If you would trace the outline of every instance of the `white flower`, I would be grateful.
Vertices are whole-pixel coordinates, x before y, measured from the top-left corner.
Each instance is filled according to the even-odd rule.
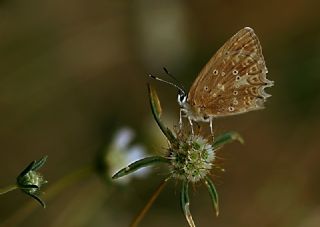
[[[114,174],[122,167],[130,163],[142,158],[146,155],[145,148],[138,144],[130,145],[134,138],[135,134],[133,130],[129,128],[120,128],[116,133],[106,153],[106,161],[108,165],[109,171],[108,175],[112,176]],[[145,177],[150,171],[150,169],[144,168],[138,171],[134,172],[134,173],[121,178],[116,182],[122,184],[126,184],[134,177]]]

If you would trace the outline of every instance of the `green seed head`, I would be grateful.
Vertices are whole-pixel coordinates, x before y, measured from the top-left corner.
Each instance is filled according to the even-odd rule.
[[[20,184],[23,189],[23,186],[34,185],[38,187],[39,188],[24,188],[23,190],[31,194],[33,194],[37,192],[42,186],[43,184],[47,183],[47,182],[39,172],[34,171],[30,171],[20,179],[19,180],[19,186]]]
[[[215,151],[212,146],[208,141],[208,140],[198,135],[190,135],[186,138],[178,138],[180,139],[178,144],[174,145],[169,149],[169,153],[168,157],[171,161],[170,169],[173,177],[183,180],[186,179],[190,182],[197,182],[205,178],[212,168],[215,157]]]

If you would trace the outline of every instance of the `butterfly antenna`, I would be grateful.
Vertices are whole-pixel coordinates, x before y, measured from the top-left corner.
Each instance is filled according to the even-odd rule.
[[[185,93],[186,90],[180,81],[176,78],[170,73],[169,72],[166,67],[163,67],[163,69],[167,75],[171,78],[178,84],[179,84],[179,87],[183,88],[181,89],[185,94],[186,92]]]
[[[152,75],[150,73],[148,76],[154,79],[165,83],[175,87],[183,93],[186,94],[186,93],[183,87],[181,87],[173,83],[160,78]]]

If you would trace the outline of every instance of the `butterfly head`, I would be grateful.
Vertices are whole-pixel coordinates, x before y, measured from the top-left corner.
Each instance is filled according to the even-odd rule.
[[[178,102],[181,107],[185,106],[185,105],[187,101],[187,95],[185,91],[181,89],[179,89],[178,92],[177,100]]]
[[[164,68],[165,73],[175,81],[176,83],[171,82],[149,74],[149,78],[150,77],[156,80],[163,82],[172,86],[178,89],[178,95],[177,99],[178,103],[181,107],[185,107],[187,103],[187,93],[184,87],[174,76],[170,74],[166,68]]]

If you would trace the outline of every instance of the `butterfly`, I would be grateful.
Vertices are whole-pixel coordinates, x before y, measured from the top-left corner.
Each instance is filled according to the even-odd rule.
[[[264,91],[265,88],[273,86],[274,82],[266,78],[267,70],[260,43],[253,29],[249,27],[245,27],[239,31],[224,44],[212,57],[199,73],[192,85],[188,93],[186,91],[183,86],[172,83],[150,75],[153,78],[170,84],[178,88],[178,95],[177,100],[180,106],[180,118],[179,123],[182,128],[182,115],[188,119],[193,133],[193,121],[198,122],[210,122],[210,130],[213,135],[213,128],[212,123],[214,118],[235,115],[245,113],[250,111],[262,109],[267,98],[271,96]],[[173,76],[166,71],[168,75],[177,81]]]

